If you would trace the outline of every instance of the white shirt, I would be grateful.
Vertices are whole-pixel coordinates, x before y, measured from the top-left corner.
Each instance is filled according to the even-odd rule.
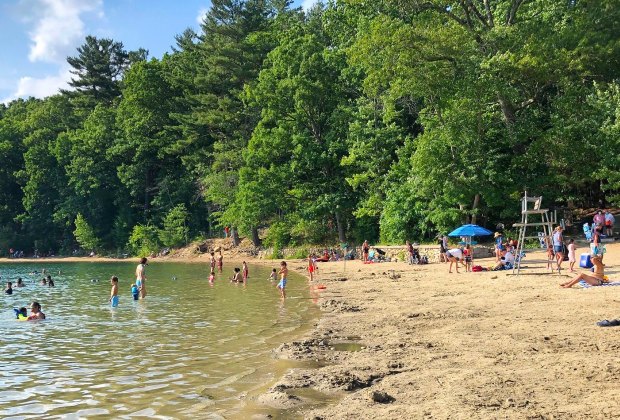
[[[509,263],[514,264],[515,260],[514,256],[511,252],[507,252],[504,257],[504,260],[502,260],[506,263]]]
[[[610,221],[612,224],[615,223],[615,217],[609,212],[605,214],[605,222]]]
[[[453,249],[450,249],[448,252],[450,255],[458,259],[463,259],[463,254],[461,249],[457,248]]]

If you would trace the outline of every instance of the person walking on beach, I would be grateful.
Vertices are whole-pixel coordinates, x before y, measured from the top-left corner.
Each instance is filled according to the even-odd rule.
[[[114,308],[118,306],[119,299],[118,294],[118,277],[116,276],[112,276],[111,279],[111,285],[112,285],[110,297],[109,302],[110,300],[111,307],[113,307]]]
[[[366,239],[363,243],[362,248],[363,262],[367,262],[368,261],[369,251],[369,245],[367,240]]]
[[[281,267],[278,274],[280,274],[281,278],[280,282],[278,283],[277,287],[280,291],[281,298],[284,299],[286,296],[285,289],[287,281],[288,272],[287,263],[283,260],[280,265]]]
[[[563,249],[563,242],[562,227],[558,226],[555,230],[552,237],[553,249],[554,250],[557,267],[558,275],[561,271],[561,264],[563,260],[564,256]]]
[[[143,257],[140,262],[136,269],[136,284],[138,288],[141,300],[145,298],[147,294],[146,287],[146,281],[145,268],[147,264],[147,258]]]
[[[314,259],[312,254],[309,254],[307,259],[308,265],[308,269],[310,277],[310,281],[313,281],[314,279],[314,272],[316,269],[316,263]]]
[[[568,251],[568,256],[569,266],[570,272],[575,272],[574,267],[576,260],[576,248],[574,239],[570,239],[569,243],[567,247]]]

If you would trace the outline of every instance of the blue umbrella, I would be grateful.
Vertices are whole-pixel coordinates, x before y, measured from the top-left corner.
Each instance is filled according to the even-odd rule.
[[[493,234],[493,232],[486,229],[475,224],[466,224],[450,232],[448,236],[455,237],[460,237],[485,236]]]

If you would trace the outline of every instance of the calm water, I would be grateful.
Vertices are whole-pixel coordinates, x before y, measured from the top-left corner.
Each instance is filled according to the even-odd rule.
[[[231,284],[219,274],[213,287],[209,286],[207,266],[196,264],[154,263],[147,268],[147,300],[133,302],[130,292],[135,263],[87,263],[41,264],[0,264],[2,282],[22,276],[28,287],[14,290],[13,296],[1,296],[0,322],[0,418],[86,417],[119,418],[137,416],[172,418],[235,416],[247,412],[243,396],[262,388],[286,367],[270,358],[270,350],[308,326],[319,312],[308,297],[305,278],[291,276],[287,288],[287,300],[282,302],[275,286],[268,279],[270,268],[250,267],[248,286]],[[36,299],[41,303],[48,320],[41,322],[21,322],[14,320],[13,307],[24,306]],[[112,310],[108,304],[110,288],[109,279],[113,273],[119,277],[120,305]],[[46,268],[55,280],[56,288],[49,288],[37,284],[42,275],[28,274]],[[225,275],[230,275],[231,265],[225,268]]]

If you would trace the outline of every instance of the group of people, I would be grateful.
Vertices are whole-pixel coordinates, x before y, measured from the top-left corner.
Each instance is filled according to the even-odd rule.
[[[41,310],[41,306],[39,302],[33,301],[30,306],[31,312],[30,316],[27,313],[27,307],[16,308],[14,309],[17,320],[26,320],[30,321],[37,320],[41,320],[45,319],[45,314]],[[45,286],[54,287],[54,283],[50,275],[42,279],[40,284]],[[5,295],[13,295],[13,283],[9,281],[6,285],[5,290]],[[15,287],[18,288],[22,288],[26,287],[26,285],[21,277],[19,277],[16,282]]]

